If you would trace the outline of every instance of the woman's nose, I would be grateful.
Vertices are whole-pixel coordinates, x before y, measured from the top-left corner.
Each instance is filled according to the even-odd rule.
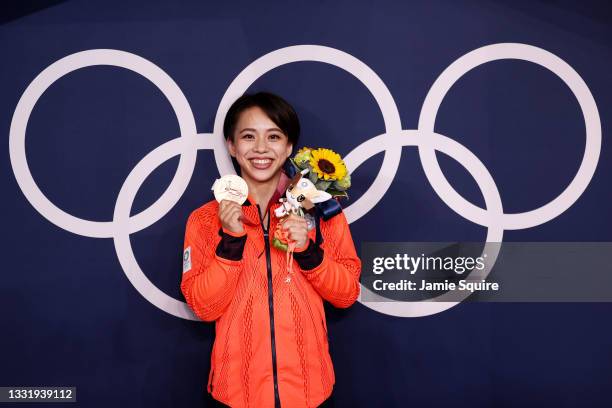
[[[265,138],[257,138],[256,141],[255,147],[255,151],[259,152],[263,152],[267,151],[267,140],[266,142]]]

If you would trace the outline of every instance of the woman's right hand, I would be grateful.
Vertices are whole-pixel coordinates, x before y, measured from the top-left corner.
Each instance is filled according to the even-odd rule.
[[[226,200],[221,200],[219,203],[219,211],[218,213],[221,224],[223,228],[232,232],[239,234],[244,231],[243,226],[241,219],[243,215],[242,210],[242,206],[234,201]]]

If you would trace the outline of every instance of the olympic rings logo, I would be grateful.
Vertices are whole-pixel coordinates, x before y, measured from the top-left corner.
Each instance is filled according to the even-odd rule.
[[[502,242],[504,231],[534,227],[552,220],[573,205],[585,190],[593,176],[599,159],[601,144],[601,125],[598,110],[592,94],[579,74],[562,59],[540,48],[520,43],[500,43],[481,47],[462,56],[444,70],[431,87],[424,101],[416,130],[403,130],[396,104],[384,83],[370,67],[350,54],[333,48],[316,45],[297,45],[276,50],[260,57],[245,68],[230,85],[219,104],[212,133],[197,134],[194,117],[189,104],[179,87],[164,71],[150,61],[128,52],[106,49],[87,50],[66,56],[47,67],[29,85],[18,102],[10,127],[9,144],[11,165],[17,181],[26,198],[41,215],[59,227],[79,235],[96,238],[112,238],[122,268],[130,282],[143,297],[161,310],[183,319],[198,320],[186,304],[164,293],[149,280],[138,265],[128,236],[157,222],[176,204],[186,189],[195,168],[197,149],[212,149],[220,175],[235,173],[222,133],[223,120],[232,102],[246,91],[253,82],[272,69],[294,62],[317,61],[333,65],[350,73],[365,85],[377,101],[384,120],[385,132],[359,145],[344,158],[347,166],[352,172],[371,156],[384,151],[384,158],[380,172],[368,190],[345,210],[349,223],[361,218],[382,199],[397,171],[403,146],[416,146],[427,178],[437,194],[451,209],[464,218],[487,228],[486,243]],[[92,221],[76,217],[63,211],[46,198],[36,184],[28,167],[25,149],[26,127],[33,108],[43,93],[58,79],[75,70],[96,65],[107,65],[125,68],[141,75],[156,85],[169,101],[177,117],[181,136],[163,144],[146,155],[129,174],[122,186],[116,202],[112,221]],[[504,59],[516,59],[532,62],[550,70],[565,82],[577,99],[584,118],[586,130],[586,146],[578,172],[560,195],[541,207],[521,213],[504,213],[500,195],[494,180],[482,162],[469,150],[454,140],[433,131],[437,112],[448,90],[467,72],[484,63]],[[138,190],[149,175],[159,166],[176,155],[180,156],[178,168],[168,188],[154,204],[136,215],[129,215]],[[474,177],[485,200],[486,208],[476,207],[454,190],[442,172],[435,155],[436,150],[445,153],[462,165]],[[388,315],[407,317],[427,316],[444,311],[456,305],[457,301],[446,301],[443,295],[434,301],[391,302],[359,301],[369,308]],[[499,246],[485,245],[485,251],[488,255],[484,275],[488,274],[498,256]],[[362,286],[362,294],[367,290],[372,299],[378,296]]]

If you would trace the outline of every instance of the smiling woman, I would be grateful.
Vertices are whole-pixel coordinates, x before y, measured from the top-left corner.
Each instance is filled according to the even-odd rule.
[[[261,107],[253,106],[244,110],[240,115],[235,126],[235,130],[228,139],[228,149],[232,157],[236,159],[240,167],[241,175],[253,189],[252,193],[257,202],[268,202],[281,175],[280,170],[291,153],[293,145],[297,142],[297,132],[290,140],[287,131],[282,131]]]
[[[224,130],[228,150],[240,167],[240,174],[248,186],[248,198],[242,205],[232,201],[211,201],[192,212],[187,223],[184,247],[184,265],[181,289],[188,304],[202,320],[216,322],[216,337],[214,342],[207,390],[214,399],[234,407],[317,407],[325,401],[325,406],[332,406],[331,394],[336,380],[329,349],[323,299],[337,307],[346,308],[356,302],[360,289],[361,261],[357,256],[346,218],[342,212],[316,223],[318,227],[310,226],[302,216],[290,215],[281,221],[269,215],[280,207],[279,199],[286,191],[291,180],[284,172],[285,165],[298,141],[300,127],[296,112],[284,99],[269,93],[261,92],[253,95],[243,95],[230,108],[225,119]],[[287,265],[285,252],[272,245],[270,231],[280,230],[295,247],[292,263]],[[318,162],[322,171],[330,171],[335,158],[325,153]],[[296,272],[293,279],[285,279],[289,267]]]
[[[300,126],[296,112],[288,103],[278,96],[265,92],[261,92],[253,95],[244,95],[233,104],[228,111],[224,124],[224,133],[230,154],[236,161],[240,168],[240,174],[249,187],[249,193],[255,202],[266,208],[271,204],[271,199],[279,185],[282,174],[281,170],[291,153],[299,138]],[[262,215],[263,221],[267,222],[267,213]]]

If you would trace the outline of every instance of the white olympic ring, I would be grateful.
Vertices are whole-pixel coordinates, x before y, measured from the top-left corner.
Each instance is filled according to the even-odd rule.
[[[488,275],[498,255],[499,246],[488,243],[501,243],[504,230],[529,228],[550,221],[568,209],[582,194],[592,178],[599,159],[601,143],[601,125],[598,110],[592,94],[578,73],[560,58],[540,48],[520,43],[503,43],[485,46],[472,51],[455,61],[439,76],[426,96],[421,112],[417,130],[402,130],[399,113],[390,92],[377,74],[361,61],[342,51],[329,47],[314,45],[291,46],[268,53],[247,66],[229,86],[219,105],[212,133],[197,134],[194,117],[188,102],[179,87],[164,71],[148,60],[124,51],[104,49],[83,51],[64,57],[43,70],[29,85],[18,102],[10,127],[9,149],[12,168],[19,186],[30,203],[44,217],[59,227],[76,234],[97,238],[113,238],[118,258],[127,277],[138,292],[152,304],[171,315],[190,320],[199,320],[185,303],[165,294],[146,277],[135,259],[129,236],[157,222],[178,202],[191,179],[199,149],[212,149],[220,174],[235,174],[222,134],[222,123],[231,103],[262,75],[275,68],[292,62],[307,61],[323,62],[344,69],[362,82],[372,94],[379,105],[385,124],[385,132],[359,145],[344,158],[351,173],[368,158],[380,152],[385,152],[381,169],[370,188],[356,201],[344,210],[350,224],[362,217],[382,199],[398,169],[402,146],[417,146],[426,176],[440,198],[452,209],[464,218],[488,228],[485,249],[488,255],[484,275]],[[28,121],[35,104],[48,87],[63,76],[77,69],[97,65],[107,65],[125,68],[140,74],[156,85],[169,101],[177,117],[181,135],[149,152],[132,170],[123,184],[116,202],[113,221],[102,222],[85,220],[66,213],[50,202],[37,186],[29,170],[25,153],[25,134]],[[586,148],[579,170],[567,188],[555,199],[540,208],[526,212],[509,214],[503,212],[501,198],[495,182],[486,168],[474,154],[456,141],[434,132],[436,114],[445,95],[455,82],[468,71],[484,63],[503,59],[521,59],[543,66],[559,76],[576,96],[585,120],[586,130]],[[451,308],[460,302],[449,301],[445,294],[429,301],[395,302],[383,301],[363,285],[359,301],[371,309],[393,316],[414,317],[431,315]],[[144,181],[157,167],[176,155],[180,156],[178,169],[169,186],[156,202],[139,214],[129,216],[137,192]],[[475,206],[456,192],[444,177],[434,154],[439,150],[459,162],[475,179],[484,197],[486,210]],[[364,301],[361,296],[365,292],[377,301]]]

